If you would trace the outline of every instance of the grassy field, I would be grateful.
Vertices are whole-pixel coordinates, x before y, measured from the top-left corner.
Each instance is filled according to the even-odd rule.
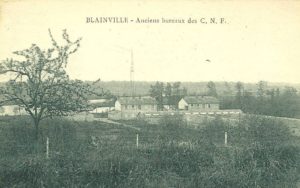
[[[287,126],[282,126],[282,122],[276,120],[258,117],[245,117],[235,126],[231,126],[228,122],[217,118],[206,122],[202,122],[201,128],[189,128],[181,118],[167,118],[158,125],[150,125],[143,121],[122,122],[141,129],[137,130],[120,125],[115,125],[102,122],[78,122],[61,119],[50,120],[43,122],[40,128],[40,139],[38,145],[34,145],[33,127],[30,120],[24,117],[3,117],[0,122],[0,187],[279,187],[297,187],[299,169],[299,138],[292,135]],[[49,159],[46,158],[46,137],[49,137]],[[224,145],[224,131],[228,132],[228,146]],[[139,138],[139,147],[136,146],[137,133]]]

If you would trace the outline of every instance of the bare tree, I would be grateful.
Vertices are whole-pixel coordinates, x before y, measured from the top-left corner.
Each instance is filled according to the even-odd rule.
[[[75,113],[89,110],[89,106],[87,96],[94,93],[90,84],[87,84],[79,80],[71,80],[65,70],[68,63],[69,56],[77,51],[80,46],[81,37],[73,42],[65,30],[63,30],[62,36],[64,40],[65,44],[59,45],[53,37],[50,30],[49,31],[50,38],[52,42],[52,47],[43,51],[38,45],[34,44],[29,48],[24,50],[13,52],[15,54],[21,56],[22,60],[10,59],[4,60],[0,65],[0,74],[7,74],[10,76],[10,80],[4,85],[6,86],[0,88],[0,92],[4,99],[0,102],[13,102],[28,113],[32,119],[35,127],[35,132],[36,142],[38,139],[40,121],[46,118],[50,118],[56,116],[65,116]]]

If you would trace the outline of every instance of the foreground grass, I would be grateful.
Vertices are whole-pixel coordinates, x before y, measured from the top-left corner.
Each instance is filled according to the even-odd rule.
[[[293,143],[298,139],[290,135],[288,129],[271,120],[246,118],[237,127],[231,127],[225,122],[219,119],[208,122],[199,129],[192,129],[185,126],[183,122],[178,119],[165,121],[158,125],[150,125],[142,121],[129,122],[142,129],[138,132],[129,128],[97,122],[76,122],[59,119],[43,122],[41,129],[40,141],[38,145],[38,153],[33,145],[33,129],[29,119],[18,117],[20,118],[3,118],[0,123],[0,139],[1,143],[0,154],[0,187],[296,187],[299,172],[299,147]],[[45,137],[50,139],[50,155],[48,160],[45,155]],[[224,148],[223,139],[225,130],[229,135],[229,145]],[[139,133],[139,148],[136,147],[136,133]]]

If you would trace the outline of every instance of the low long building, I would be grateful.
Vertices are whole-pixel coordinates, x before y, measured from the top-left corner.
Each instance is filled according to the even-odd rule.
[[[138,111],[142,112],[147,111],[156,111],[157,109],[157,103],[155,99],[151,97],[121,97],[117,99],[115,103],[115,110],[118,111]]]
[[[111,112],[108,113],[108,118],[113,119],[134,119],[138,117],[143,115],[145,112],[156,111],[157,111],[157,102],[154,98],[150,97],[146,96],[148,97],[119,97],[115,102],[115,110]]]
[[[207,110],[219,110],[219,102],[217,98],[209,96],[186,96],[181,99],[178,104],[178,109],[181,110],[202,110],[200,111]]]
[[[5,106],[0,106],[0,116],[13,116],[22,115],[26,115],[27,113],[24,108],[20,107],[17,105],[3,105]]]

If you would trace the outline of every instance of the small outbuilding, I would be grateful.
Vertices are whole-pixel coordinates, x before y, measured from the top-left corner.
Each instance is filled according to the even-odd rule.
[[[174,96],[176,95],[173,96],[163,97],[163,102],[162,100],[163,106],[163,110],[166,111],[178,110],[178,104],[181,99],[182,99],[182,96]]]

